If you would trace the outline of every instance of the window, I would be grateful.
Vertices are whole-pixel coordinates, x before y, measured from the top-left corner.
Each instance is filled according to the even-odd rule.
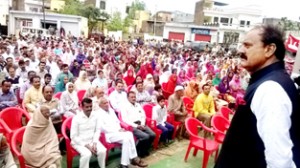
[[[244,27],[245,26],[245,22],[246,21],[242,20],[240,22],[240,27]]]
[[[217,22],[218,23],[219,22],[219,18],[218,17],[214,17],[214,23]]]
[[[250,26],[250,21],[247,21],[247,24],[245,25]]]
[[[221,16],[220,22],[223,23],[227,23],[228,25],[229,21],[229,18],[222,18]]]
[[[101,10],[105,10],[106,8],[106,2],[104,1],[100,1],[100,8]]]
[[[38,12],[38,8],[31,7],[28,9],[32,12]]]

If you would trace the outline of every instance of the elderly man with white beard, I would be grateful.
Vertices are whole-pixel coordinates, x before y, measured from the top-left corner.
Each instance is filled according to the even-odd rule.
[[[110,143],[118,143],[122,144],[122,152],[120,168],[128,168],[129,163],[130,165],[130,161],[131,159],[131,164],[134,165],[141,167],[147,167],[147,163],[146,165],[139,157],[138,159],[135,143],[134,138],[132,133],[121,128],[120,122],[117,117],[114,111],[109,107],[109,103],[107,99],[103,97],[98,100],[100,101],[99,102],[100,110],[96,111],[98,112],[101,128],[101,132],[105,132],[106,141]]]

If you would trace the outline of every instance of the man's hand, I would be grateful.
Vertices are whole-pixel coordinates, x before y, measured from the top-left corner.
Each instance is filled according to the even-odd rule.
[[[89,149],[92,153],[94,155],[98,154],[97,153],[96,147],[96,143],[93,143],[92,146],[90,144],[86,144],[85,147]]]
[[[137,129],[144,130],[145,130],[145,127],[140,125],[139,126],[138,124]]]

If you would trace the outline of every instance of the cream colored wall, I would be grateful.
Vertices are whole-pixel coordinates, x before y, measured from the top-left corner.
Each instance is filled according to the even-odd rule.
[[[64,7],[65,3],[65,1],[63,0],[51,0],[50,9],[54,11],[56,8],[58,11]]]

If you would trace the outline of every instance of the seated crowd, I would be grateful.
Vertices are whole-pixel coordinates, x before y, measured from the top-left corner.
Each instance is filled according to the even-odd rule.
[[[228,106],[233,109],[241,102],[248,83],[249,76],[246,71],[239,69],[238,60],[230,57],[215,57],[206,52],[199,54],[192,51],[179,50],[174,53],[166,50],[166,54],[153,49],[153,53],[147,45],[140,48],[126,43],[117,44],[118,53],[112,54],[113,46],[89,42],[84,43],[86,51],[78,47],[77,55],[70,51],[71,42],[67,43],[60,41],[55,41],[57,48],[46,50],[42,46],[42,42],[38,43],[29,51],[26,46],[20,47],[23,56],[19,58],[18,66],[13,64],[14,57],[3,58],[3,53],[9,52],[10,45],[2,46],[0,56],[1,73],[5,74],[0,92],[0,110],[16,106],[20,106],[29,113],[31,119],[25,129],[21,151],[27,165],[34,167],[57,168],[61,167],[61,153],[66,150],[64,138],[57,138],[61,133],[61,128],[64,121],[72,117],[72,123],[70,131],[71,146],[80,154],[79,168],[88,168],[91,155],[97,156],[99,167],[104,168],[107,155],[107,149],[100,141],[100,136],[105,135],[106,142],[122,144],[120,167],[127,167],[131,164],[141,167],[148,167],[142,159],[150,155],[151,148],[155,148],[156,138],[161,147],[172,143],[175,133],[178,140],[189,137],[184,124],[186,117],[194,117],[203,122],[206,126],[210,127],[211,118],[223,106]],[[193,101],[192,108],[187,108],[184,98]],[[60,50],[61,55],[53,54],[54,50]],[[150,116],[145,106],[151,106]],[[179,127],[175,128],[174,122],[179,123]],[[196,54],[199,60],[193,60]],[[0,134],[0,142],[4,135]],[[91,55],[92,61],[87,60]],[[162,133],[158,135],[156,129]],[[97,45],[102,46],[101,51]],[[154,121],[154,127],[150,121]],[[85,94],[81,95],[82,90]]]

